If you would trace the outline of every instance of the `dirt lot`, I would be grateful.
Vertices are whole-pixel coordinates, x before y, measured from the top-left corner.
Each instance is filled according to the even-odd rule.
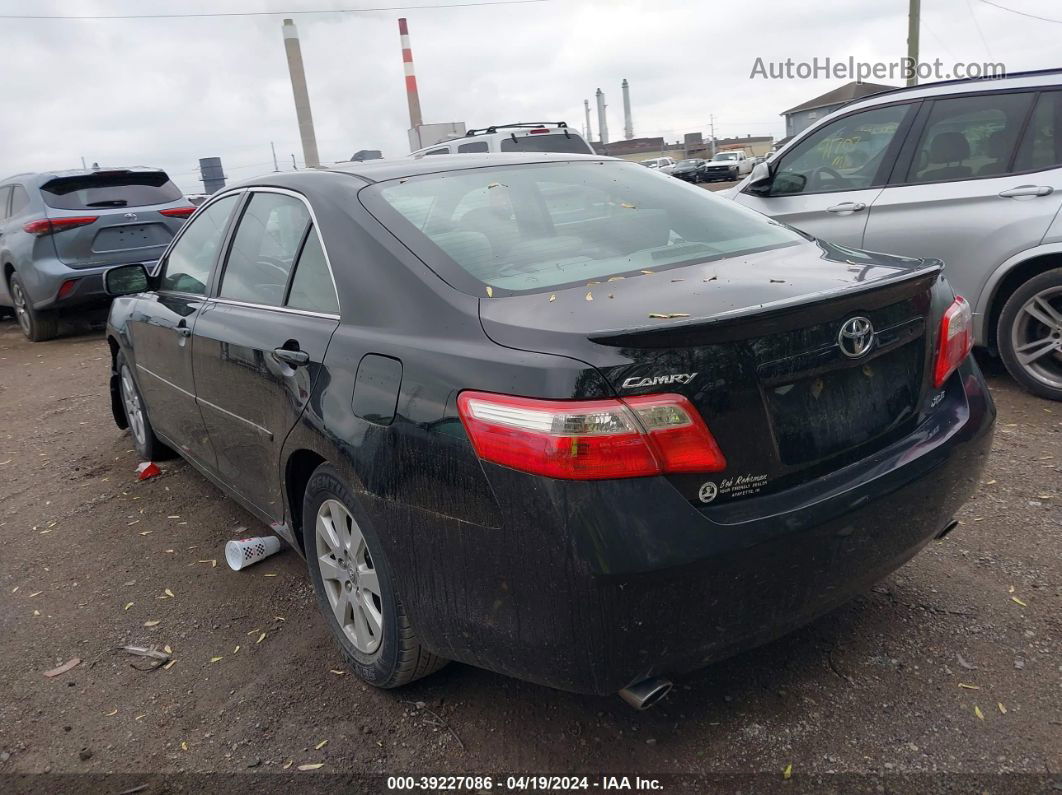
[[[240,574],[225,567],[222,546],[243,525],[264,530],[182,461],[164,463],[162,477],[138,484],[130,439],[112,425],[106,395],[107,349],[98,331],[31,346],[10,320],[0,321],[0,535],[0,633],[0,774],[52,772],[275,771],[322,762],[321,773],[732,773],[760,771],[779,777],[789,764],[794,778],[833,771],[883,775],[923,771],[1061,773],[1062,761],[1062,406],[1027,396],[995,368],[990,382],[1001,412],[993,457],[978,495],[960,514],[963,525],[865,596],[790,637],[683,679],[661,707],[638,714],[616,699],[563,694],[457,664],[398,692],[376,692],[345,672],[316,610],[301,559],[290,549]],[[125,643],[170,645],[176,661],[168,670],[138,671],[142,661],[114,650]],[[67,674],[47,679],[42,673],[76,656],[83,662]]]

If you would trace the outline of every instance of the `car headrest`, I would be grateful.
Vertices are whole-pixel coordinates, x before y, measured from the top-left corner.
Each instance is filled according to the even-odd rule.
[[[952,163],[962,161],[970,157],[970,145],[964,134],[956,131],[938,133],[933,139],[930,146],[930,163]]]

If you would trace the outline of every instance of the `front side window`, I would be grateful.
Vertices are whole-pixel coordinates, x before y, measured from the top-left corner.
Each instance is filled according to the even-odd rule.
[[[515,291],[540,291],[564,285],[689,264],[798,243],[804,238],[748,209],[677,180],[663,179],[632,162],[582,161],[450,171],[382,183],[365,188],[360,195],[371,211],[427,264],[445,270],[457,267],[487,286]],[[433,208],[427,222],[413,209],[426,204]]]
[[[222,243],[229,218],[236,204],[237,195],[233,194],[219,199],[208,206],[185,226],[166,259],[160,285],[161,289],[200,295],[205,294],[211,271]]]
[[[1032,95],[1027,93],[1000,93],[989,95],[938,100],[934,103],[911,164],[908,183],[920,183],[1001,175],[1008,172],[1010,160],[1027,114]]]
[[[810,134],[781,159],[772,181],[770,196],[857,190],[872,187],[888,148],[905,116],[910,112],[911,105],[895,105],[865,111],[841,118]]]
[[[219,295],[227,299],[271,306],[282,306],[289,275],[310,223],[309,211],[301,200],[290,195],[268,192],[256,192],[252,196],[241,217],[229,252]]]
[[[339,314],[339,305],[331,275],[320,239],[315,229],[311,228],[299,257],[286,305],[292,308],[329,314]]]
[[[1032,171],[1055,167],[1062,164],[1062,134],[1056,135],[1056,131],[1062,131],[1062,90],[1043,93],[1039,98],[1020,146],[1014,168],[1016,172]]]

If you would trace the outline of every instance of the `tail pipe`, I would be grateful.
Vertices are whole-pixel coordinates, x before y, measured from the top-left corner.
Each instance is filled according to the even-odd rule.
[[[959,523],[957,520],[952,520],[937,534],[936,539],[941,540],[957,527]]]
[[[638,710],[645,710],[655,705],[669,693],[673,685],[671,681],[663,678],[655,677],[644,680],[619,691],[620,697],[631,706]]]

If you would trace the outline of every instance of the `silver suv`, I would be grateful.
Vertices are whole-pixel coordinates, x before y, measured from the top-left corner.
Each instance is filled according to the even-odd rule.
[[[1004,79],[943,82],[885,92],[850,103],[800,134],[727,194],[736,201],[830,242],[877,251],[943,259],[951,285],[973,306],[976,342],[998,352],[1012,376],[1035,394],[1062,401],[1062,139],[1062,69],[1009,75]]]
[[[59,310],[105,305],[109,299],[103,288],[102,273],[112,265],[156,262],[182,223],[196,210],[163,170],[138,167],[62,171],[16,175],[0,182],[0,307],[12,307],[23,332],[32,342],[50,339],[57,335]]]

